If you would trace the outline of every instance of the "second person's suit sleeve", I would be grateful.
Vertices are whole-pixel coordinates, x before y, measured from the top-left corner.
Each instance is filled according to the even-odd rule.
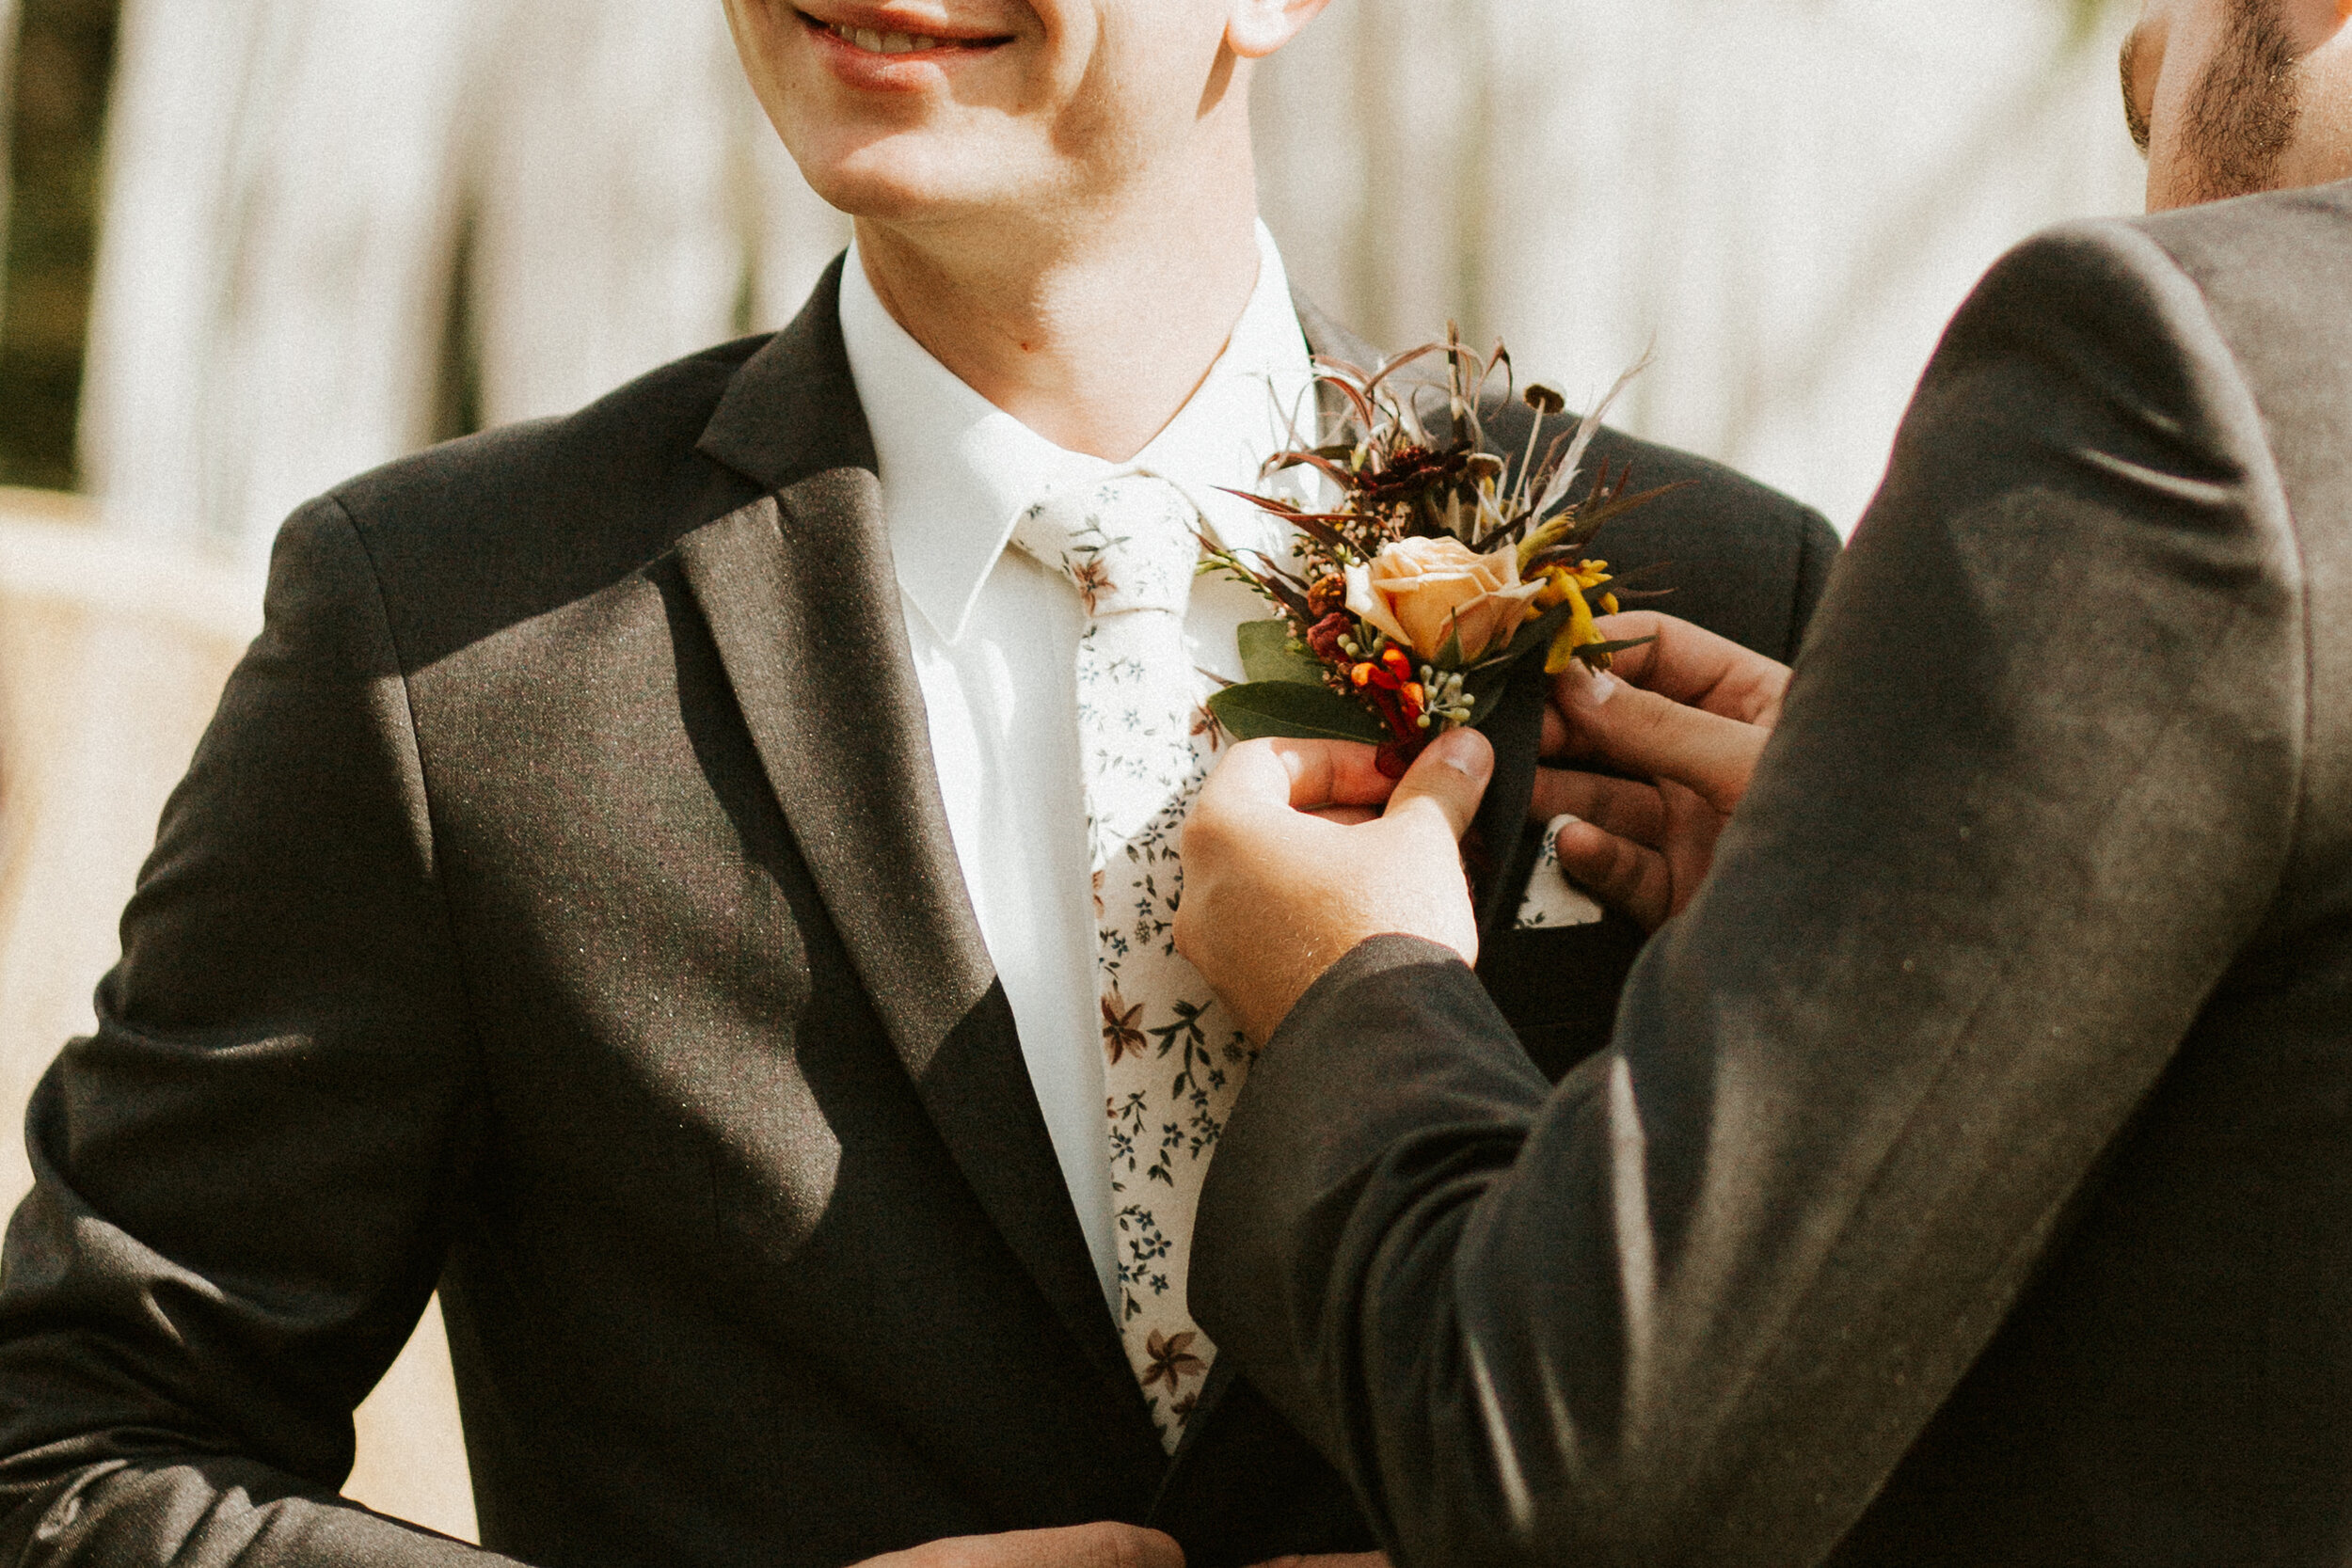
[[[2000,1323],[2088,1171],[2149,1092],[2271,901],[2289,847],[2301,744],[2302,645],[2293,539],[2259,418],[2192,284],[2136,230],[2103,226],[2036,241],[1998,267],[1954,324],[1904,424],[1886,483],[1831,584],[1771,748],[1698,899],[1658,936],[1634,972],[1612,1046],[1551,1091],[1464,969],[1441,950],[1396,937],[1359,947],[1308,993],[1257,1065],[1207,1180],[1193,1268],[1192,1307],[1221,1350],[1342,1465],[1399,1563],[1813,1564],[1843,1535]]]
[[[498,1559],[378,1516],[336,1497],[353,1458],[352,1413],[405,1343],[434,1287],[479,1131],[478,1083],[401,673],[362,539],[331,500],[299,513],[279,537],[263,633],[232,676],[124,916],[122,960],[99,990],[97,1034],[69,1044],[34,1096],[25,1132],[37,1183],[7,1231],[0,1330],[0,1557],[24,1568],[153,1568],[193,1562],[420,1568]]]

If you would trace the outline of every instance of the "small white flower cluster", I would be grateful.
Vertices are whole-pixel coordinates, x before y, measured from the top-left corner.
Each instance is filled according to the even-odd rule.
[[[1426,697],[1423,710],[1416,721],[1417,728],[1445,730],[1469,724],[1472,713],[1472,703],[1464,695],[1464,677],[1461,672],[1440,674],[1432,665],[1422,664],[1417,673]]]

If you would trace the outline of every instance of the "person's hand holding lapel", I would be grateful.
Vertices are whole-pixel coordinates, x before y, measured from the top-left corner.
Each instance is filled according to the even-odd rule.
[[[1779,715],[1790,673],[1787,666],[1677,618],[1641,611],[1609,618],[1599,624],[1611,640],[1656,640],[1617,655],[1612,673],[1594,675],[1579,664],[1554,679],[1530,816],[1540,823],[1574,816],[1557,836],[1562,870],[1597,897],[1653,931],[1690,902],[1711,866],[1715,841],[1743,795]]]
[[[1253,1039],[1264,1043],[1316,978],[1363,940],[1391,933],[1423,937],[1477,962],[1476,923],[1459,870],[1458,846],[1493,770],[1491,748],[1472,730],[1441,738],[1393,785],[1375,766],[1373,748],[1336,741],[1257,741],[1236,748],[1207,784],[1185,827],[1186,894],[1176,923],[1178,946],[1233,1009]],[[1602,900],[1654,929],[1687,905],[1710,869],[1715,840],[1741,799],[1776,721],[1789,675],[1788,667],[1675,617],[1641,612],[1612,618],[1604,628],[1612,638],[1657,640],[1619,656],[1614,673],[1594,676],[1578,667],[1557,678],[1545,722],[1543,754],[1550,764],[1538,772],[1531,816],[1541,822],[1573,815],[1557,841],[1562,868]]]
[[[1345,742],[1263,739],[1235,747],[1208,781],[1186,821],[1183,848],[1186,882],[1175,931],[1178,948],[1232,1010],[1252,1040],[1263,1045],[1298,999],[1329,966],[1370,937],[1403,933],[1439,943],[1474,964],[1478,946],[1476,921],[1460,864],[1459,847],[1493,771],[1493,750],[1476,731],[1459,729],[1439,738],[1393,784],[1375,766],[1374,747]]]

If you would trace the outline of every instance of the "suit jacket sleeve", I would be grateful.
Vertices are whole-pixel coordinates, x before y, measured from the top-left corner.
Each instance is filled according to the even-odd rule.
[[[8,1228],[0,1325],[0,1553],[22,1565],[200,1562],[429,1564],[489,1556],[379,1517],[335,1497],[353,1458],[351,1413],[405,1342],[437,1280],[453,1196],[472,1148],[475,1079],[400,671],[362,541],[338,505],[323,501],[288,524],[274,558],[265,629],[232,677],[124,917],[122,961],[100,987],[98,1033],[68,1046],[36,1092],[25,1132],[37,1184]]]
[[[1418,942],[1378,938],[1341,961],[1300,1004],[1255,1069],[1207,1180],[1191,1285],[1194,1308],[1217,1345],[1342,1465],[1399,1563],[1812,1564],[1841,1536],[1995,1330],[2097,1160],[2143,1099],[2273,898],[2294,832],[2306,672],[2295,544],[2260,420],[2194,285],[2139,231],[2118,225],[2058,231],[2006,259],[1956,319],[1908,414],[1884,487],[1836,573],[1800,662],[1785,718],[1700,897],[1652,943],[1634,972],[1611,1047],[1550,1089],[1458,961]]]

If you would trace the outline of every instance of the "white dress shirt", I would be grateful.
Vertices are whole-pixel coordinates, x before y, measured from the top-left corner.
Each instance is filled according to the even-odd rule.
[[[1129,466],[1061,450],[987,401],[919,345],[885,310],[852,247],[843,277],[839,314],[852,376],[874,438],[882,501],[948,822],[978,923],[1011,1006],[1030,1078],[1106,1297],[1115,1302],[1114,1226],[1108,1169],[1094,915],[1076,724],[1075,661],[1083,611],[1063,576],[1006,546],[1018,515],[1045,491],[1136,467],[1184,488],[1225,546],[1287,553],[1288,528],[1216,487],[1257,488],[1260,464],[1290,442],[1285,410],[1311,432],[1312,370],[1279,251],[1261,224],[1258,283],[1219,359],[1182,411]],[[1247,587],[1215,575],[1195,580],[1185,627],[1191,655],[1201,670],[1237,680],[1236,626],[1273,611]]]

